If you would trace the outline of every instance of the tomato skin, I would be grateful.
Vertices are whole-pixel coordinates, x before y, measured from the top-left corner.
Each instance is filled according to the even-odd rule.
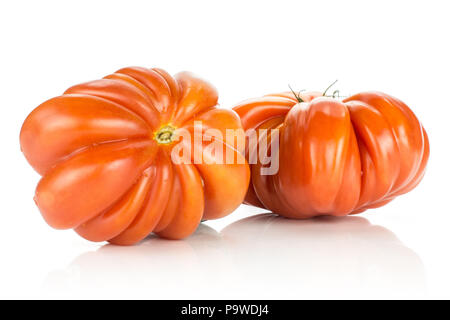
[[[273,129],[279,129],[279,147],[271,142],[270,149],[272,156],[279,156],[279,170],[273,175],[261,175],[261,168],[265,166],[259,162],[250,164],[252,175],[250,186],[244,203],[268,209],[285,217],[301,219],[324,215],[341,216],[363,212],[367,209],[381,206],[389,202],[397,196],[413,189],[422,180],[429,155],[429,143],[427,133],[410,109],[400,100],[381,92],[366,92],[354,95],[342,101],[328,97],[323,97],[319,92],[300,93],[300,104],[293,93],[274,94],[241,102],[233,108],[241,118],[244,129],[268,129],[270,134]],[[247,160],[257,150],[246,147]],[[257,145],[261,146],[263,136],[259,136]]]
[[[191,131],[194,121],[201,121],[206,129],[211,128],[224,132],[228,129],[242,129],[240,119],[234,111],[217,108],[218,93],[211,84],[186,72],[180,73],[173,77],[163,70],[131,67],[121,69],[102,79],[80,84],[67,89],[63,95],[48,100],[32,111],[23,124],[20,135],[21,148],[28,162],[42,177],[36,189],[35,201],[47,223],[57,229],[74,229],[81,236],[92,241],[107,241],[120,245],[131,245],[140,241],[153,232],[165,238],[182,239],[193,233],[202,219],[216,219],[231,213],[244,199],[250,178],[250,171],[241,150],[222,142],[222,146],[243,162],[230,164],[177,164],[172,161],[171,152],[174,146],[184,141],[162,144],[154,138],[162,127],[168,126]],[[207,148],[203,145],[196,147],[208,157]]]

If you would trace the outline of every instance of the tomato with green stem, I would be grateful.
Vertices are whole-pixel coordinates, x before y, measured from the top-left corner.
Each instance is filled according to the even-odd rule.
[[[324,93],[316,92],[287,92],[269,95],[244,101],[236,105],[233,109],[240,115],[244,130],[269,129],[267,134],[258,136],[257,146],[246,146],[246,159],[258,159],[257,163],[251,163],[252,178],[245,203],[268,209],[285,217],[302,219],[323,215],[343,216],[357,213],[384,205],[396,197],[413,189],[422,180],[429,155],[429,143],[426,131],[408,106],[396,98],[380,92],[364,92],[348,97],[343,100],[338,99],[339,92],[335,91],[331,97],[326,94],[331,85]],[[260,169],[272,165],[263,163],[255,155],[262,143],[268,141],[271,158],[279,160],[279,169],[274,175],[264,175]],[[275,144],[271,134],[276,129],[279,135],[279,143]]]

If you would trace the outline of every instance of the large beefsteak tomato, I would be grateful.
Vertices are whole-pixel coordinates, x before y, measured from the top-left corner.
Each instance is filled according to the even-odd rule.
[[[20,135],[21,148],[27,160],[42,177],[36,189],[35,201],[46,221],[54,228],[65,229],[74,228],[78,234],[89,240],[96,241],[107,240],[114,244],[129,245],[140,241],[152,232],[166,238],[175,239],[183,238],[193,233],[202,219],[213,219],[222,217],[232,212],[244,199],[251,173],[245,160],[234,163],[214,162],[215,155],[202,143],[200,147],[203,157],[212,160],[199,163],[174,163],[170,151],[179,143],[185,143],[186,139],[177,139],[177,130],[184,129],[192,131],[194,121],[200,121],[204,130],[211,128],[222,132],[228,129],[241,129],[240,119],[234,111],[217,108],[218,95],[216,89],[207,82],[185,72],[172,77],[163,70],[129,67],[120,70],[100,80],[93,81],[71,87],[62,95],[49,100],[37,107],[25,120]],[[244,157],[234,146],[218,141],[237,158]]]
[[[259,160],[251,165],[252,177],[245,203],[265,208],[290,218],[306,218],[322,215],[332,215],[339,216],[361,212],[367,209],[382,206],[397,196],[413,189],[423,177],[429,154],[429,144],[426,132],[412,111],[401,101],[384,93],[374,92],[367,92],[354,95],[341,101],[317,92],[298,94],[292,92],[269,95],[240,102],[234,109],[240,116],[245,130],[256,129],[258,147],[247,147],[246,157]],[[263,175],[261,168],[272,164],[265,164],[253,155],[262,143],[268,141],[268,151],[273,159],[279,159],[279,169],[274,175]],[[276,128],[280,139],[273,139],[273,133]],[[266,134],[261,134],[259,129],[267,129]]]

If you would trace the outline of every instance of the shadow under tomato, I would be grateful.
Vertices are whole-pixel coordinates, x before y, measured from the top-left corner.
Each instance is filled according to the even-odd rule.
[[[403,245],[394,233],[383,227],[372,225],[366,218],[350,216],[342,218],[332,217],[323,217],[307,220],[292,220],[269,214],[263,214],[244,219],[230,225],[222,231],[222,236],[232,254],[233,264],[242,278],[250,282],[271,288],[271,296],[275,296],[290,292],[290,297],[346,298],[381,297],[415,297],[424,295],[426,287],[424,266],[418,255],[412,250]]]
[[[290,220],[269,214],[262,214],[237,221],[228,226],[219,233],[203,223],[193,236],[183,241],[169,241],[151,236],[140,244],[132,247],[122,247],[106,245],[95,251],[85,253],[74,259],[68,268],[50,273],[44,285],[46,291],[54,294],[58,292],[68,295],[85,291],[87,297],[170,298],[311,298],[421,297],[425,290],[425,278],[423,265],[418,255],[408,248],[390,231],[382,227],[371,225],[367,219],[360,217],[333,218],[326,217],[302,221]]]
[[[127,297],[144,298],[168,298],[173,294],[189,294],[196,290],[202,292],[218,281],[217,274],[223,271],[226,275],[224,249],[220,234],[208,226],[201,224],[192,236],[184,240],[165,240],[155,236],[151,236],[135,246],[118,246],[107,244],[95,251],[91,251],[80,255],[67,268],[53,272],[47,277],[44,285],[45,291],[51,295],[56,292],[61,292],[65,295],[77,294],[81,291],[85,291],[88,297],[95,297],[104,296],[114,298]]]

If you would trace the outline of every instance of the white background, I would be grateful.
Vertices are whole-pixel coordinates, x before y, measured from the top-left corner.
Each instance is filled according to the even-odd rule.
[[[450,86],[449,1],[229,1],[16,1],[0,2],[0,79],[1,129],[0,298],[383,298],[449,298],[450,272],[449,148]],[[129,65],[160,67],[172,73],[184,70],[192,71],[209,80],[219,89],[221,106],[228,108],[243,99],[286,90],[289,83],[295,88],[321,90],[337,78],[341,93],[350,94],[365,90],[385,91],[405,101],[422,121],[430,136],[431,156],[425,178],[415,190],[384,207],[352,218],[293,221],[264,216],[248,221],[242,218],[264,211],[244,206],[225,219],[206,223],[194,236],[184,241],[169,241],[152,238],[135,247],[116,247],[87,242],[71,231],[55,231],[45,224],[32,200],[39,177],[26,162],[19,149],[19,133],[22,122],[31,110],[47,99],[60,94],[71,85],[99,78]]]

